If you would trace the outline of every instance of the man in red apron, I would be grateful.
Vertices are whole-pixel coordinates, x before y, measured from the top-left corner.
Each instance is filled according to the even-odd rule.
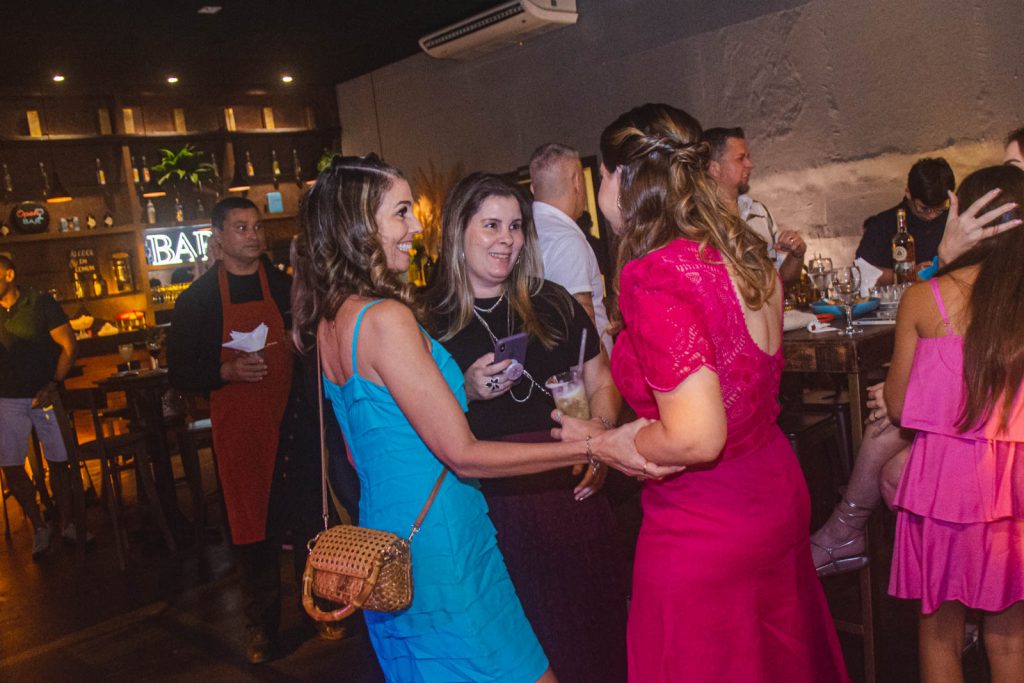
[[[219,244],[221,260],[178,298],[168,344],[168,360],[171,384],[179,389],[206,392],[210,395],[214,448],[236,562],[240,565],[248,632],[247,656],[254,664],[268,659],[280,617],[279,539],[268,539],[268,514],[279,451],[279,430],[289,397],[294,359],[291,343],[287,336],[291,279],[271,266],[262,256],[266,246],[258,209],[249,199],[230,197],[220,201],[213,210],[214,239]],[[263,322],[269,329],[265,348],[259,353],[245,353],[222,347],[232,331],[250,332]]]

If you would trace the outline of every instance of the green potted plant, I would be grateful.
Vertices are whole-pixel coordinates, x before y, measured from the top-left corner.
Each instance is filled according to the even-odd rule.
[[[174,194],[182,203],[190,206],[202,201],[204,182],[214,177],[215,169],[212,163],[203,160],[206,152],[196,149],[191,143],[187,143],[179,150],[161,149],[158,163],[149,168],[160,186],[170,186]]]

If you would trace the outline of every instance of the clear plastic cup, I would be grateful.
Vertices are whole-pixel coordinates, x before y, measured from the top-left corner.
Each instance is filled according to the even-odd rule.
[[[573,369],[553,376],[546,381],[545,385],[551,393],[558,410],[567,415],[586,420],[590,420],[590,410],[584,383],[581,374],[578,370]]]

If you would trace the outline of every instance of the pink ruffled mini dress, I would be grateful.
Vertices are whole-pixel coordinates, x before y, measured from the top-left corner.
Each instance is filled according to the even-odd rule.
[[[918,339],[901,420],[902,426],[918,430],[893,503],[899,510],[889,593],[895,597],[921,600],[922,613],[933,613],[943,602],[956,600],[967,606],[986,611],[1000,611],[1024,598],[1024,404],[1018,394],[1006,431],[998,431],[998,413],[977,428],[961,433],[957,426],[963,398],[963,337],[953,334],[936,280],[930,282],[948,334],[944,337]]]

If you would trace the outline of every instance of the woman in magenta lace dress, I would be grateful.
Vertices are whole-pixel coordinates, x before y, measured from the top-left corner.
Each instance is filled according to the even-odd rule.
[[[897,320],[896,345],[884,392],[890,417],[917,432],[893,502],[899,513],[889,592],[895,597],[921,600],[920,651],[922,678],[926,681],[962,681],[961,658],[966,608],[982,611],[985,646],[994,683],[1024,681],[1024,401],[1020,390],[1024,375],[1024,233],[1019,227],[982,242],[947,266],[936,278],[910,288],[902,299]],[[1024,172],[1010,165],[982,169],[965,178],[957,192],[959,205],[966,206],[998,187],[1003,191],[997,202],[1012,201],[1019,207],[1004,214],[1002,223],[1017,222],[1024,199]]]
[[[630,679],[633,683],[734,681],[827,682],[848,680],[829,612],[811,560],[809,548],[809,496],[795,456],[775,421],[782,360],[781,286],[761,240],[719,202],[706,172],[708,152],[699,122],[677,108],[648,104],[623,114],[603,132],[600,208],[620,237],[619,334],[612,360],[613,376],[623,396],[642,418],[653,420],[636,434],[636,448],[649,462],[638,468],[619,463],[590,424],[564,418],[563,436],[590,434],[592,454],[631,475],[645,477],[655,466],[686,465],[683,473],[646,483],[642,498],[643,518],[636,554],[628,629]]]

